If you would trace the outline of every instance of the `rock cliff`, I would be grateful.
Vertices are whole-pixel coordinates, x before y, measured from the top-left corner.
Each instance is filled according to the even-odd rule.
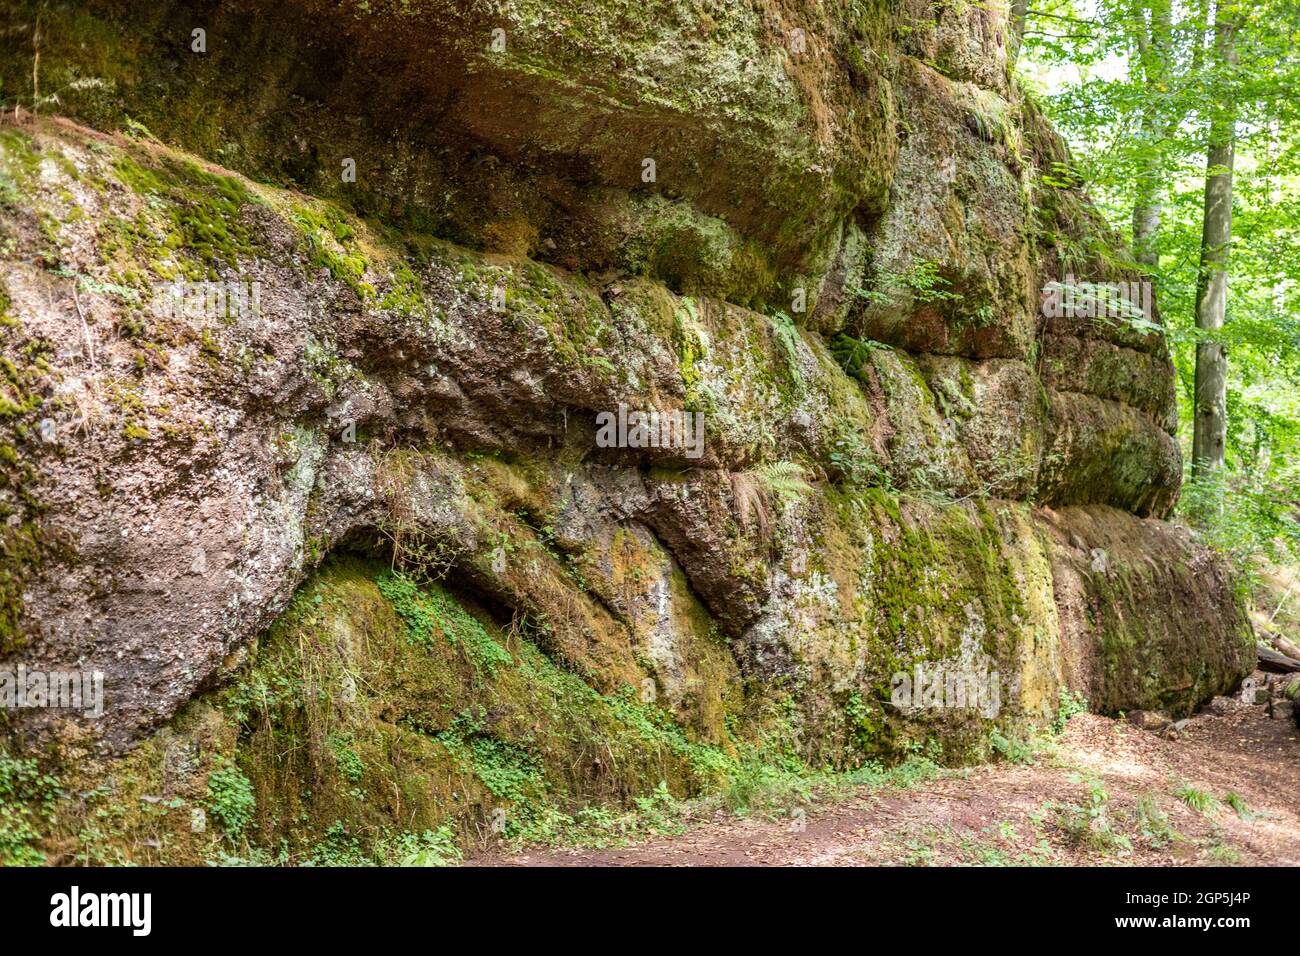
[[[986,753],[991,728],[1010,735],[1050,723],[1064,694],[1081,694],[1100,712],[1152,707],[1185,714],[1250,671],[1254,648],[1225,567],[1166,518],[1180,487],[1172,367],[1158,321],[1044,316],[1043,290],[1072,276],[1099,284],[1137,278],[1070,178],[1064,146],[1008,73],[1005,5],[956,2],[631,2],[376,0],[361,4],[94,0],[77,4],[17,4],[6,29],[0,90],[45,96],[0,125],[0,471],[0,666],[103,671],[104,716],[90,720],[47,709],[5,714],[10,744],[112,780],[122,806],[147,793],[202,806],[214,768],[236,765],[253,781],[261,836],[310,843],[339,821],[373,828],[487,820],[497,807],[534,826],[544,806],[705,787],[756,748],[838,766],[921,750],[960,761]],[[602,414],[702,415],[703,446],[598,441]],[[929,667],[989,679],[996,706],[900,705],[897,690]],[[173,813],[174,842],[131,858],[189,860],[209,838]]]

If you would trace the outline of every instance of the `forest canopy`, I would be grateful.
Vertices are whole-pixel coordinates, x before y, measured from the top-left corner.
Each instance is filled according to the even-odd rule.
[[[1239,555],[1295,549],[1296,480],[1300,471],[1300,272],[1297,238],[1300,213],[1299,87],[1300,6],[1287,0],[1248,4],[1169,0],[1039,0],[1023,8],[1018,73],[1071,143],[1074,167],[1068,174],[1083,183],[1117,232],[1128,239],[1134,266],[1151,277],[1177,368],[1180,438],[1188,467],[1181,511],[1220,546]],[[1197,418],[1214,419],[1218,402],[1222,451],[1218,457],[1196,445]],[[1221,317],[1213,321],[1213,287],[1222,283]],[[1212,366],[1217,359],[1225,368],[1216,388]]]

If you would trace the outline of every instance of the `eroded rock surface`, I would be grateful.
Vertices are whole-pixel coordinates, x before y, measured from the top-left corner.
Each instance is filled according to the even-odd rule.
[[[1105,711],[1150,707],[1183,714],[1249,673],[1254,651],[1224,567],[1165,517],[1178,493],[1172,367],[1158,326],[1042,317],[1041,289],[1068,272],[1096,281],[1128,279],[1083,197],[1046,174],[1066,157],[1058,140],[1008,77],[1000,5],[772,4],[474,4],[373,2],[343,14],[332,4],[207,3],[203,5],[88,3],[48,14],[43,65],[61,111],[115,136],[56,119],[7,119],[0,131],[0,236],[5,394],[0,422],[4,572],[0,661],[104,670],[107,710],[98,722],[13,716],[13,740],[124,752],[203,693],[260,672],[304,616],[273,626],[303,582],[334,599],[321,641],[348,660],[367,653],[366,627],[399,634],[383,599],[413,615],[375,560],[440,572],[442,601],[465,607],[528,667],[557,667],[606,702],[631,688],[664,706],[693,742],[725,749],[777,727],[803,757],[842,763],[932,743],[958,760],[981,748],[989,729],[1043,725],[1070,689]],[[342,668],[326,692],[355,701],[389,687],[357,721],[444,735],[442,757],[478,677],[433,707],[407,684]],[[943,662],[997,675],[999,708],[907,708],[890,701],[899,674]],[[702,413],[704,449],[597,447],[597,415],[621,408]],[[531,683],[522,679],[471,734],[527,749],[550,717],[522,720]],[[257,289],[257,309],[169,311],[158,290],[175,281]],[[550,785],[590,797],[610,794],[583,736],[573,759],[591,771]],[[194,27],[207,30],[207,55],[187,52]],[[22,76],[17,55],[3,62],[5,89]],[[208,735],[218,751],[241,737],[230,729]],[[355,184],[338,175],[345,158],[357,161]]]

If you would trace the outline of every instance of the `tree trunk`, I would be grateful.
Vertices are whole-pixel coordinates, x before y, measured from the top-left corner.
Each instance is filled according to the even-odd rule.
[[[1134,260],[1151,274],[1155,272],[1158,265],[1158,235],[1162,218],[1163,208],[1160,198],[1161,177],[1164,172],[1164,164],[1161,156],[1153,153],[1143,158],[1142,166],[1137,175],[1137,188],[1132,220]],[[1158,135],[1153,121],[1144,121],[1144,134],[1153,145]]]
[[[1010,10],[1011,16],[1010,55],[1011,62],[1014,63],[1019,51],[1020,46],[1023,40],[1027,17],[1029,0],[1012,0]]]
[[[1167,133],[1179,118],[1162,115],[1169,110],[1159,104],[1169,86],[1173,57],[1172,5],[1167,1],[1132,3],[1129,12],[1129,30],[1136,47],[1136,68],[1144,85],[1146,96],[1140,123],[1140,140],[1143,145],[1136,178],[1136,190],[1132,221],[1134,258],[1149,274],[1154,274],[1158,265],[1158,237],[1163,211],[1161,200],[1162,188],[1167,175]]]
[[[1235,113],[1233,97],[1224,92],[1211,120],[1207,161],[1202,242],[1195,321],[1198,329],[1207,335],[1197,345],[1194,394],[1193,473],[1222,470],[1225,460],[1226,436],[1226,386],[1227,356],[1223,345],[1213,337],[1223,326],[1226,314],[1229,246],[1231,241],[1233,173],[1235,153]],[[1216,11],[1216,65],[1227,74],[1235,64],[1236,7],[1232,0],[1222,1]]]

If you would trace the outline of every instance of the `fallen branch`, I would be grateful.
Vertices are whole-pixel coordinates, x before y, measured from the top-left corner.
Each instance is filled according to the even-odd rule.
[[[1300,660],[1296,660],[1262,644],[1257,644],[1257,657],[1261,669],[1277,673],[1283,673],[1300,672]]]
[[[1290,640],[1281,634],[1273,633],[1271,636],[1272,643],[1275,649],[1288,656],[1295,659],[1300,660],[1300,647]]]

